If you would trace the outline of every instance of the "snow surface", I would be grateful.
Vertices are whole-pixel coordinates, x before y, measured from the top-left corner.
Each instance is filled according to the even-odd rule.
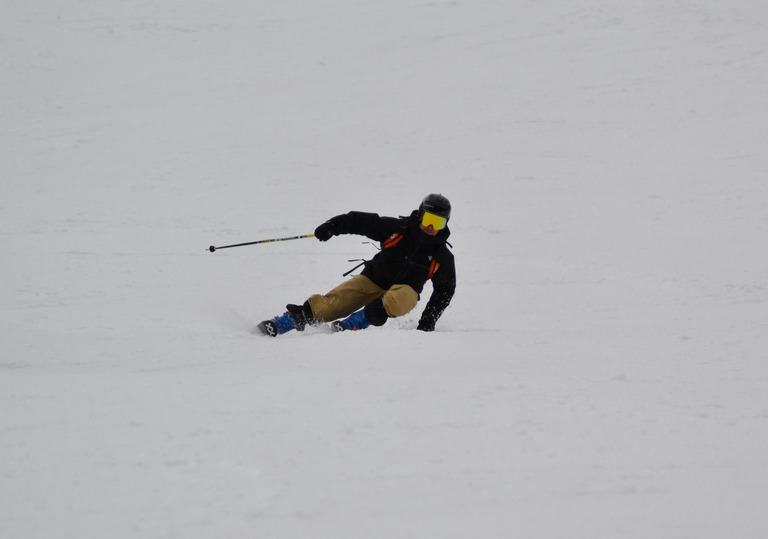
[[[758,539],[768,536],[768,186],[768,4],[761,0],[618,1],[232,0],[99,1],[7,0],[0,21],[0,339],[0,538],[712,538]],[[331,216],[354,209],[404,215],[428,192],[441,192],[453,201],[452,237],[459,278],[457,295],[433,334],[414,330],[424,300],[414,312],[379,329],[330,336],[313,330],[272,340],[252,333],[255,323],[340,282],[351,258],[370,257],[374,249],[357,236],[275,243],[209,253],[206,247],[306,233]]]

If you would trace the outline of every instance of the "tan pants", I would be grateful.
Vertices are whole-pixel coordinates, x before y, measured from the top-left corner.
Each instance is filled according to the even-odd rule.
[[[316,319],[322,321],[332,321],[349,315],[375,300],[381,298],[387,314],[391,317],[401,316],[411,311],[417,304],[419,297],[415,290],[407,285],[397,284],[386,290],[382,289],[365,276],[357,275],[346,281],[324,295],[317,294],[310,296],[308,300]]]

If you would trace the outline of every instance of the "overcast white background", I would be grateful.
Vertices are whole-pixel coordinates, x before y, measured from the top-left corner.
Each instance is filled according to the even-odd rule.
[[[161,2],[5,0],[0,31],[0,536],[11,538],[477,538],[764,538],[768,532],[768,363],[768,185],[768,107],[768,4],[756,1],[535,1],[165,0]],[[352,209],[404,216],[429,192],[441,192],[453,201],[452,238],[459,276],[456,297],[432,334],[414,330],[426,298],[408,316],[368,331],[330,335],[311,330],[271,339],[251,333],[256,323],[339,283],[351,260],[376,252],[359,237],[296,240],[207,253],[208,246],[311,233],[324,219]]]

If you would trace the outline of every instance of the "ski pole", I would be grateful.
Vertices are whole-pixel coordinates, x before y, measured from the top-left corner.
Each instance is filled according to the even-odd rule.
[[[290,237],[278,238],[267,239],[250,242],[236,244],[223,246],[214,246],[212,245],[207,249],[211,252],[221,249],[236,247],[266,243],[292,240],[308,238],[315,237],[315,234],[308,234],[306,235],[302,235]]]

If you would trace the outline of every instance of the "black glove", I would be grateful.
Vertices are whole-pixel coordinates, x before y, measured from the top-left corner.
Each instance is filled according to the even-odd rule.
[[[331,221],[326,221],[326,222],[318,226],[315,231],[315,235],[317,239],[324,242],[329,240],[332,236],[337,234],[337,225]]]
[[[429,323],[422,320],[422,321],[419,322],[417,326],[417,330],[428,332],[434,331],[435,327],[435,323]]]

